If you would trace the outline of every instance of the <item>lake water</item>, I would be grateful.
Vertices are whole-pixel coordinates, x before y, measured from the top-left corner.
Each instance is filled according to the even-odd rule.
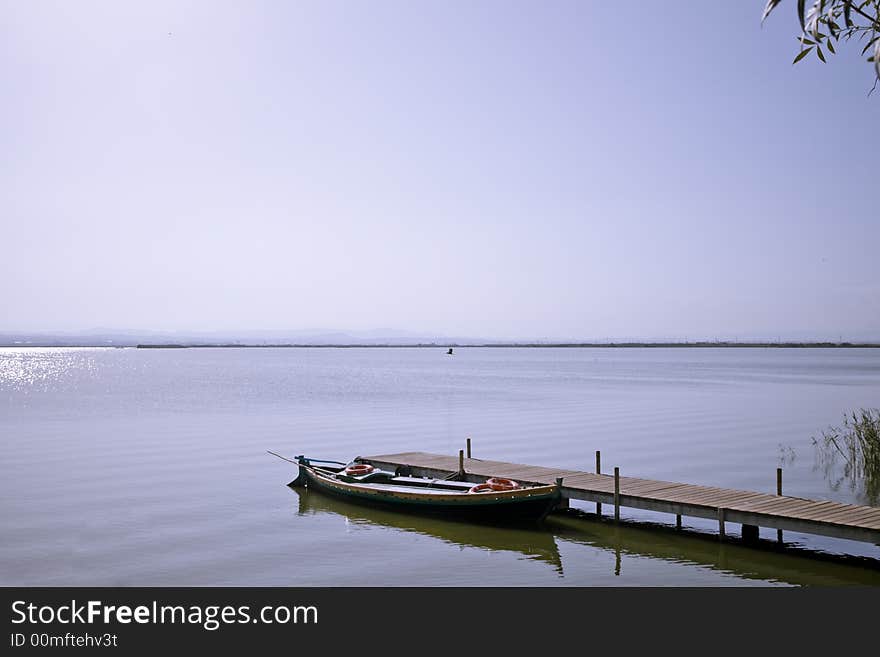
[[[776,467],[784,467],[786,494],[863,503],[858,490],[833,485],[815,462],[811,438],[858,407],[880,407],[880,349],[555,349],[461,348],[448,357],[443,349],[115,349],[0,349],[0,436],[2,440],[0,585],[39,585],[758,585],[880,583],[880,546],[786,533],[791,550],[753,549],[718,542],[713,523],[684,519],[688,532],[649,529],[645,523],[675,521],[666,515],[624,511],[624,525],[564,517],[537,525],[499,527],[443,521],[357,506],[286,486],[294,467],[267,454],[265,450],[343,460],[362,454],[417,450],[456,454],[472,436],[475,457],[592,470],[597,448],[607,472],[617,465],[627,475],[774,492]]]

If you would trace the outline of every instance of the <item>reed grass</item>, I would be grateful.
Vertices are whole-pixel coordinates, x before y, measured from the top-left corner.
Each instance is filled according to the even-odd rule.
[[[875,506],[880,505],[880,409],[862,409],[844,416],[843,426],[838,427],[832,426],[823,431],[820,438],[813,438],[813,444],[816,449],[817,463],[825,472],[826,477],[835,491],[844,483],[868,504]]]

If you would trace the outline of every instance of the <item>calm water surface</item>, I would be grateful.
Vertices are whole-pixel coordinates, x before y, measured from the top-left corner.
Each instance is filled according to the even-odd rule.
[[[811,438],[855,408],[880,406],[880,350],[710,349],[458,349],[451,358],[440,349],[164,349],[0,349],[0,436],[2,440],[0,585],[776,585],[880,583],[880,546],[785,533],[792,548],[782,552],[717,543],[712,523],[684,519],[691,532],[648,529],[645,523],[669,523],[671,518],[645,512],[624,513],[634,523],[621,525],[564,517],[536,525],[498,527],[441,521],[366,508],[285,487],[294,467],[266,454],[266,450],[344,460],[360,454],[421,450],[455,454],[471,435],[477,457],[590,470],[598,448],[608,469],[617,465],[627,475],[775,492],[775,468],[783,466],[787,494],[864,504],[857,490],[833,482],[815,464]]]

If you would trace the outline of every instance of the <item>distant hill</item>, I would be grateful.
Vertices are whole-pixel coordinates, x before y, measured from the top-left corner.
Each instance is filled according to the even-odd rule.
[[[415,334],[397,330],[343,331],[323,330],[307,331],[175,332],[97,329],[92,331],[66,332],[0,332],[0,346],[108,346],[167,345],[301,345],[392,345],[399,346],[423,344],[481,344],[494,342],[483,338]]]

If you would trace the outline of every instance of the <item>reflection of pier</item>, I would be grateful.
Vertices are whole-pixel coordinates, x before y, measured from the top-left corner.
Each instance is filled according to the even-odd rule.
[[[534,484],[551,484],[559,478],[563,478],[562,493],[565,498],[613,505],[616,518],[621,506],[673,514],[687,516],[717,520],[720,536],[724,536],[726,523],[742,523],[743,535],[757,540],[759,526],[866,542],[880,545],[880,508],[805,499],[786,496],[620,476],[615,468],[615,476],[554,468],[468,458],[432,454],[421,452],[406,453],[364,457],[360,460],[388,470],[401,469],[414,475],[442,478],[458,471],[465,480],[479,482],[489,477],[503,477]]]
[[[868,558],[825,554],[802,548],[787,548],[779,551],[773,543],[764,542],[765,548],[757,548],[729,542],[719,543],[709,534],[682,533],[669,526],[653,526],[646,524],[599,522],[593,516],[574,511],[552,514],[546,520],[547,528],[554,533],[561,546],[568,542],[589,546],[615,555],[615,574],[621,574],[621,557],[632,556],[692,565],[729,573],[745,579],[781,582],[799,586],[880,586],[880,561]]]
[[[517,552],[528,558],[546,563],[562,575],[562,563],[553,533],[538,526],[534,520],[515,523],[506,522],[502,525],[478,524],[446,519],[435,516],[410,514],[389,509],[355,504],[308,489],[293,488],[299,499],[299,514],[304,515],[325,513],[342,515],[353,521],[379,526],[384,526],[433,537],[454,545],[479,548],[484,550]]]

